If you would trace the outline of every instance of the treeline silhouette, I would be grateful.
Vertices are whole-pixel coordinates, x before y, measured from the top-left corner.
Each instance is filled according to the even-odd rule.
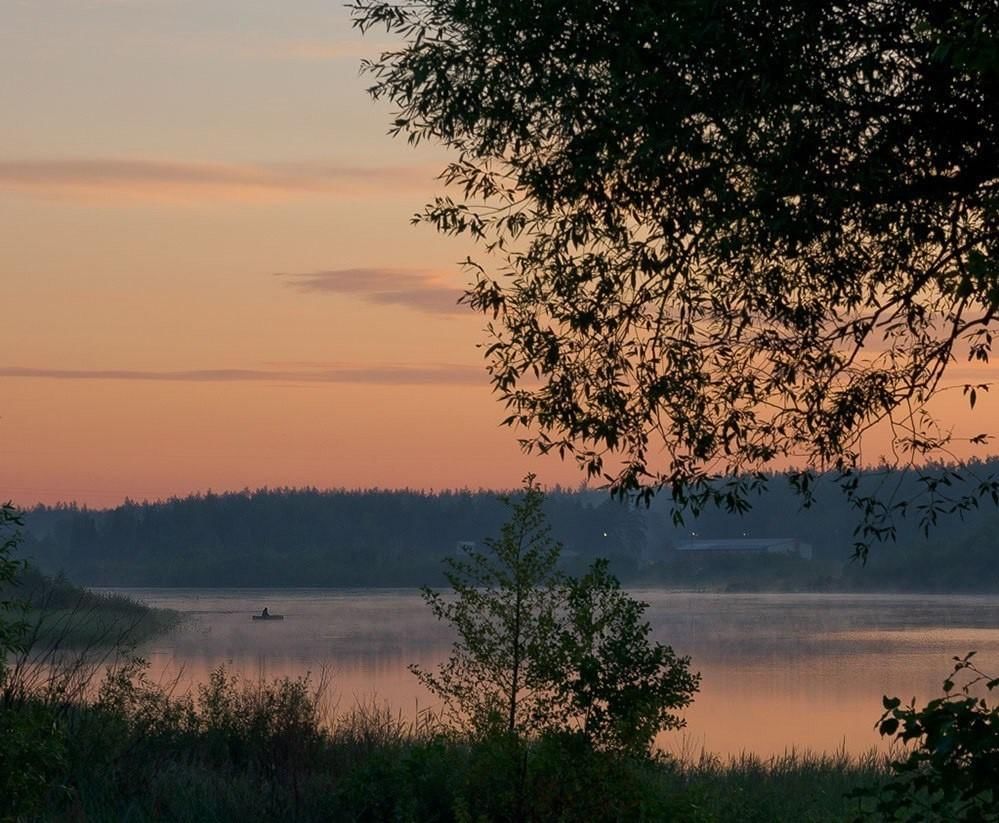
[[[23,554],[43,570],[90,586],[410,586],[441,583],[441,559],[455,552],[460,541],[477,542],[496,534],[509,513],[493,491],[425,491],[261,489],[139,503],[130,501],[112,509],[96,510],[72,504],[39,506],[27,512]],[[871,487],[895,489],[895,499],[914,501],[907,516],[897,518],[894,540],[873,544],[866,565],[850,560],[861,515],[845,500],[832,478],[818,477],[814,484],[815,503],[804,509],[801,497],[781,478],[770,478],[766,492],[754,497],[751,511],[736,515],[709,506],[697,517],[687,514],[681,523],[673,522],[671,501],[663,494],[646,509],[615,500],[603,492],[553,490],[544,503],[554,536],[565,545],[564,560],[571,569],[581,569],[597,557],[608,557],[614,572],[626,581],[709,588],[999,591],[999,514],[991,502],[962,513],[945,514],[948,505],[938,492],[933,502],[916,472],[871,472],[863,482]],[[705,556],[676,551],[676,546],[693,538],[792,537],[813,545],[812,560],[771,556]],[[916,506],[940,505],[939,521],[925,536]],[[982,477],[999,469],[998,458],[977,466]],[[947,480],[949,468],[939,465],[928,474]]]
[[[111,510],[91,510],[73,505],[34,508],[26,515],[25,555],[46,571],[64,573],[69,579],[92,585],[197,586],[405,586],[441,582],[440,561],[464,541],[477,542],[497,532],[510,513],[493,492],[339,491],[267,489],[234,493],[197,495],[155,503],[127,502]],[[545,505],[556,533],[569,549],[568,557],[608,555],[632,567],[645,541],[640,512],[598,494],[574,494],[555,491]]]

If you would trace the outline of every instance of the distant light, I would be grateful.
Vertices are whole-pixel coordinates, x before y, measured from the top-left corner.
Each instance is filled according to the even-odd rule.
[[[607,538],[606,537],[608,536],[607,532],[603,532],[603,537]]]

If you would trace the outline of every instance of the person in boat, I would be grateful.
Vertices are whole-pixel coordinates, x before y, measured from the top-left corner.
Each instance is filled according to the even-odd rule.
[[[267,607],[264,607],[262,611],[261,615],[264,619],[270,617],[269,611]]]

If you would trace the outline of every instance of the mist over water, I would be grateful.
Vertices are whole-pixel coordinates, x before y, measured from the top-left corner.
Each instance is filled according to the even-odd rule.
[[[874,728],[884,694],[922,701],[938,694],[954,655],[977,650],[979,665],[989,672],[999,671],[999,596],[808,594],[702,594],[638,588],[632,592],[650,604],[647,613],[655,638],[692,657],[692,668],[703,673],[702,690],[686,713],[687,729],[661,736],[660,745],[667,750],[696,756],[703,750],[723,755],[752,752],[767,756],[791,750],[862,752],[882,744]],[[251,679],[297,676],[327,668],[333,677],[333,698],[340,710],[371,701],[387,704],[408,718],[435,703],[407,669],[410,663],[432,666],[447,655],[452,640],[447,628],[437,623],[414,590],[283,589],[117,589],[151,605],[179,610],[189,618],[178,630],[154,640],[140,650],[150,661],[153,677],[166,681],[179,676],[181,688],[206,681],[209,672],[221,664]],[[286,619],[266,623],[249,619],[265,607]]]

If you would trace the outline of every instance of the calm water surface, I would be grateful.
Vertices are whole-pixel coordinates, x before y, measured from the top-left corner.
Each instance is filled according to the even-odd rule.
[[[643,589],[634,593],[650,604],[647,614],[657,639],[692,657],[692,667],[703,674],[702,689],[686,715],[687,729],[662,736],[665,749],[696,755],[703,749],[724,755],[748,751],[770,756],[792,749],[865,751],[880,742],[874,728],[884,694],[924,700],[937,694],[954,655],[977,649],[979,663],[986,671],[999,672],[999,596],[835,595],[794,594],[722,595]],[[178,630],[155,640],[143,650],[157,678],[179,677],[188,684],[204,681],[209,671],[221,663],[247,677],[268,679],[330,668],[340,708],[375,699],[409,715],[434,703],[406,668],[410,662],[430,666],[445,658],[452,640],[446,628],[436,623],[417,593],[409,590],[266,589],[118,589],[149,604],[178,610],[191,618]],[[267,623],[249,620],[265,606],[286,619]]]

